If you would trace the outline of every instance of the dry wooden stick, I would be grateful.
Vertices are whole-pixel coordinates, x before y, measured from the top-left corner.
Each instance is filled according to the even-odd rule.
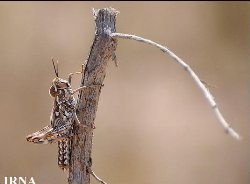
[[[212,95],[199,78],[191,68],[189,65],[188,65],[181,59],[177,56],[171,51],[168,48],[161,45],[148,39],[143,38],[138,36],[128,34],[118,33],[113,33],[112,32],[111,37],[115,38],[119,38],[135,40],[141,42],[149,44],[158,48],[165,53],[166,53],[172,58],[179,64],[184,68],[184,70],[188,72],[194,81],[198,86],[201,90],[207,100],[214,112],[219,122],[223,127],[226,133],[239,140],[240,138],[239,134],[231,128],[229,124],[228,124],[219,110],[217,105]]]
[[[110,8],[107,8],[93,11],[95,19],[96,27],[95,37],[92,45],[91,50],[86,62],[86,66],[82,75],[81,86],[98,86],[94,87],[86,88],[81,91],[78,97],[77,108],[77,114],[80,122],[83,126],[75,127],[76,132],[72,142],[72,149],[70,166],[69,173],[68,184],[90,184],[90,174],[94,176],[99,182],[105,183],[95,175],[93,175],[93,171],[91,169],[92,161],[91,157],[92,147],[93,130],[94,126],[94,122],[96,115],[97,107],[102,85],[105,77],[106,71],[107,62],[110,58],[114,58],[114,52],[116,48],[117,44],[116,39],[110,37],[110,34],[116,32],[115,24],[116,22],[116,16],[118,12],[114,9]],[[84,126],[91,128],[86,129]]]
[[[84,126],[80,126],[76,128],[75,136],[73,137],[71,159],[68,182],[71,184],[90,184],[90,175],[93,175],[95,179],[102,183],[106,183],[104,181],[97,177],[91,169],[92,163],[91,155],[92,149],[92,143],[94,123],[97,107],[102,85],[105,77],[107,62],[111,57],[117,65],[115,54],[117,43],[117,38],[121,38],[130,39],[146,43],[154,46],[162,50],[163,52],[168,54],[187,71],[203,93],[216,115],[220,123],[228,134],[232,135],[235,139],[240,139],[240,137],[230,126],[225,120],[219,110],[213,97],[205,86],[191,68],[186,63],[167,48],[150,40],[133,35],[117,33],[115,27],[117,11],[111,8],[106,8],[94,11],[93,12],[95,17],[96,29],[95,37],[87,60],[85,64],[86,66],[82,75],[81,86],[98,86],[96,87],[91,87],[81,91],[78,98],[77,113],[79,120]],[[83,128],[87,126],[91,128]]]

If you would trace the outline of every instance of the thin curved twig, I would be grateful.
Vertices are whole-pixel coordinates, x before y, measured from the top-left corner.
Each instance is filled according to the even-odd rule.
[[[133,35],[120,33],[113,33],[109,35],[113,38],[119,38],[135,40],[141,42],[149,44],[158,48],[165,53],[166,53],[185,69],[190,75],[195,82],[201,90],[203,94],[207,100],[214,112],[219,122],[223,127],[226,133],[239,140],[241,138],[237,132],[232,128],[230,126],[226,121],[223,116],[219,110],[217,105],[212,95],[199,78],[191,68],[189,65],[188,65],[181,59],[177,56],[171,51],[168,48],[161,45],[148,39],[145,39],[141,37]]]
[[[88,170],[93,177],[99,182],[102,184],[107,184],[107,183],[98,177],[90,167],[89,166]]]

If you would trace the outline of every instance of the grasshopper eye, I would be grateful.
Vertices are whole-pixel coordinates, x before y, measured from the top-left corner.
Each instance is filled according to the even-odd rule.
[[[52,85],[49,90],[49,92],[52,97],[56,97],[58,94],[58,93],[53,85]]]
[[[69,87],[68,83],[62,82],[58,84],[57,83],[57,87],[60,89],[64,89]]]

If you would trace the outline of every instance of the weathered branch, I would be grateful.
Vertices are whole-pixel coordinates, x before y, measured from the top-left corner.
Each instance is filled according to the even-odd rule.
[[[223,127],[226,133],[227,133],[237,139],[240,139],[240,137],[236,131],[234,131],[226,121],[223,116],[219,110],[217,105],[212,95],[199,78],[191,68],[189,65],[188,65],[181,59],[177,56],[171,51],[168,48],[161,45],[150,40],[133,35],[120,33],[113,33],[110,35],[114,38],[117,38],[130,39],[149,44],[158,48],[165,53],[166,53],[172,58],[179,64],[184,68],[184,70],[188,72],[194,81],[201,90],[207,100],[214,112],[219,122]]]
[[[213,97],[209,91],[191,68],[191,67],[167,48],[150,40],[133,35],[117,33],[115,27],[117,11],[111,8],[107,8],[93,11],[96,25],[96,31],[95,36],[90,53],[86,62],[84,72],[82,76],[81,86],[89,86],[80,91],[77,104],[77,114],[82,126],[76,127],[76,134],[73,138],[71,160],[69,171],[69,178],[68,180],[69,184],[90,184],[90,174],[101,183],[105,184],[105,182],[96,176],[91,168],[92,164],[91,154],[92,150],[92,142],[94,125],[99,97],[101,92],[101,88],[105,77],[107,62],[111,57],[115,61],[116,66],[117,64],[115,54],[117,43],[117,38],[121,38],[130,39],[146,43],[156,47],[168,54],[189,73],[192,78],[201,90],[215,113],[216,116],[226,132],[235,138],[240,140],[240,137],[230,126],[225,120],[220,112],[216,103]]]
[[[72,147],[71,162],[69,172],[69,176],[68,180],[69,184],[90,184],[90,174],[94,175],[91,169],[92,161],[91,157],[92,147],[93,130],[94,126],[94,122],[96,115],[97,107],[102,85],[105,77],[106,71],[107,61],[114,56],[114,52],[116,48],[117,44],[116,39],[110,37],[110,34],[116,32],[115,24],[116,20],[116,16],[118,12],[114,9],[110,8],[106,8],[94,11],[93,11],[95,19],[96,27],[96,31],[94,40],[91,49],[90,53],[85,64],[86,66],[83,75],[82,74],[81,86],[91,86],[95,85],[95,87],[86,88],[80,92],[78,99],[77,110],[77,114],[80,122],[84,125],[90,127],[86,129],[80,126],[76,129],[76,134],[73,138]]]

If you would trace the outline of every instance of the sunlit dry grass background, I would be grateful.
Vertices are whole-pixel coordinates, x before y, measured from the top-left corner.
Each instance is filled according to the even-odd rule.
[[[201,93],[187,73],[171,59],[155,48],[128,40],[119,40],[116,54],[120,65],[117,69],[111,60],[107,69],[107,73],[99,103],[93,149],[93,168],[98,175],[110,184],[125,184],[129,183],[142,184],[248,184],[250,180],[249,124],[250,120],[249,113],[249,53],[248,4],[241,2],[180,2],[32,2],[0,2],[0,9],[0,112],[0,143],[1,147],[0,158],[0,181],[6,176],[33,176],[37,184],[50,184],[67,183],[67,174],[62,172],[57,166],[57,145],[36,145],[25,142],[26,135],[48,124],[53,101],[47,92],[54,76],[50,57],[58,58],[60,62],[59,70],[61,77],[65,78],[69,72],[78,71],[86,58],[93,40],[95,27],[91,8],[113,7],[120,11],[117,20],[117,31],[134,34],[148,38],[167,46],[191,66],[201,78],[214,87],[209,88],[226,118],[244,139],[239,142],[226,135]],[[74,88],[79,86],[79,77],[73,83]]]

